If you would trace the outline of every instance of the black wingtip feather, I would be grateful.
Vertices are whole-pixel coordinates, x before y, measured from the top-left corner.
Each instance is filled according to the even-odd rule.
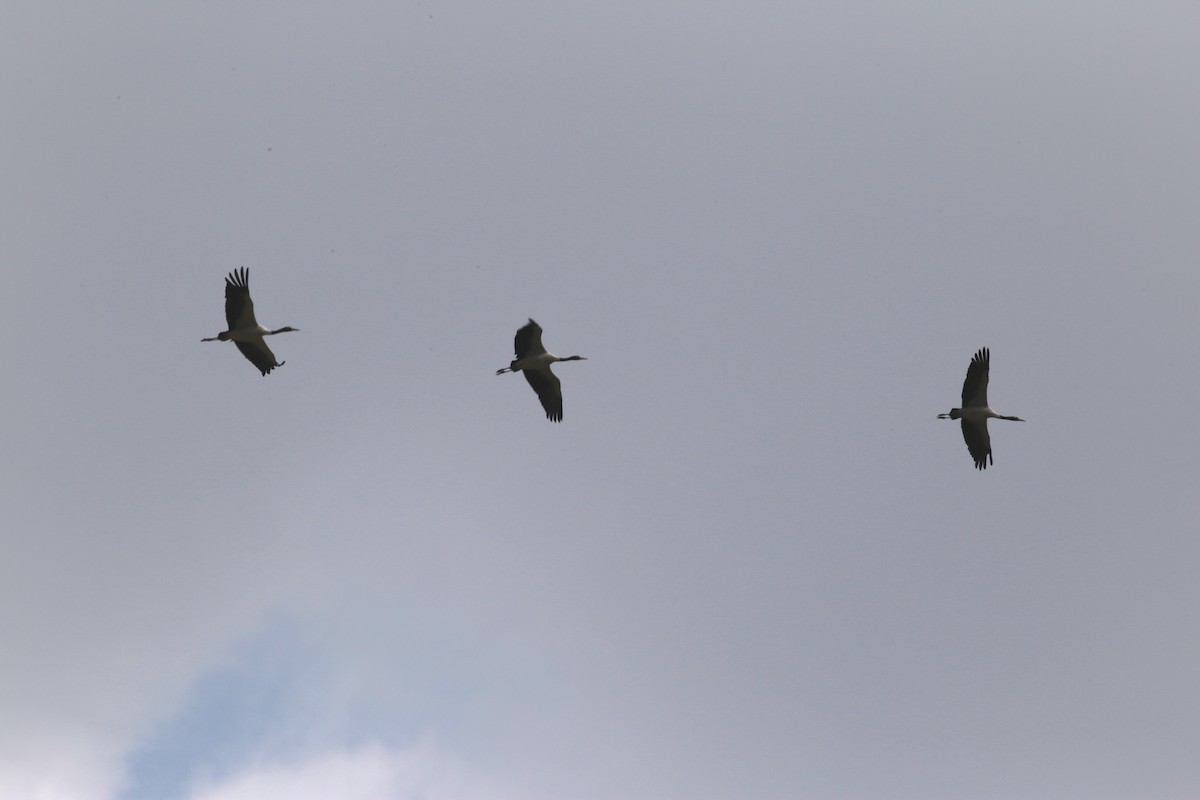
[[[248,269],[244,266],[234,270],[227,276],[226,280],[228,284],[236,288],[244,289],[248,288]]]

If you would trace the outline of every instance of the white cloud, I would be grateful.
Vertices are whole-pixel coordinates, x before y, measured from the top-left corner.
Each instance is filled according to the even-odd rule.
[[[112,796],[113,789],[120,780],[119,754],[114,742],[104,738],[98,730],[86,730],[57,720],[43,725],[34,725],[0,736],[0,798],[27,800],[104,800]]]
[[[326,800],[333,798],[344,800],[477,800],[494,796],[456,760],[429,743],[423,743],[406,750],[391,750],[379,744],[371,744],[354,749],[320,754],[299,762],[260,764],[218,782],[197,788],[188,800]]]

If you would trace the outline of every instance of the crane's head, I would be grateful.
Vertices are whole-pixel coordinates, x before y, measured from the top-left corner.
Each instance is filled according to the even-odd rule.
[[[562,358],[560,358],[559,361],[588,360],[586,359],[588,358],[577,355]]]
[[[299,329],[294,328],[290,326],[286,326],[275,330],[271,333],[276,334],[286,332],[299,332]]]

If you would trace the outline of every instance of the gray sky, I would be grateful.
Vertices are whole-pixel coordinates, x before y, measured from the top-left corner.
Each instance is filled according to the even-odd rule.
[[[545,800],[1182,798],[1200,796],[1200,613],[1196,427],[1176,407],[1197,395],[1200,9],[1191,4],[895,3],[520,3],[17,3],[0,27],[3,128],[4,397],[0,563],[0,797],[83,800]],[[223,276],[245,264],[261,323],[302,329],[271,341],[284,367],[264,379],[228,343],[199,343],[223,329]],[[934,418],[956,404],[971,354],[992,348],[992,406],[1027,423],[992,423],[994,467],[976,472],[955,424]],[[549,349],[590,359],[561,366],[566,420],[551,425],[520,376],[497,376],[526,317],[541,322]]]

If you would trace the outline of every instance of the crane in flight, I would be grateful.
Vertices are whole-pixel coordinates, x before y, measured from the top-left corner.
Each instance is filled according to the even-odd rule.
[[[272,330],[260,325],[256,320],[248,286],[248,270],[243,266],[226,276],[225,295],[225,306],[228,329],[213,337],[205,338],[201,341],[234,341],[241,353],[265,376],[276,367],[282,366],[285,362],[277,362],[275,356],[262,337],[299,330],[289,326]]]
[[[561,422],[563,417],[561,387],[558,377],[551,371],[550,366],[556,362],[582,360],[588,360],[581,356],[560,357],[546,351],[541,341],[542,329],[534,320],[529,319],[528,323],[517,331],[514,340],[515,358],[508,367],[497,370],[497,375],[509,372],[522,372],[526,379],[537,395],[546,413],[547,418],[554,422]]]
[[[962,408],[953,408],[948,414],[938,414],[939,419],[961,419],[961,427],[964,440],[978,470],[984,470],[992,461],[992,452],[987,424],[989,418],[1017,421],[1025,421],[1017,416],[1004,416],[997,413],[989,406],[987,398],[990,354],[986,347],[977,351],[970,364],[962,388]]]

